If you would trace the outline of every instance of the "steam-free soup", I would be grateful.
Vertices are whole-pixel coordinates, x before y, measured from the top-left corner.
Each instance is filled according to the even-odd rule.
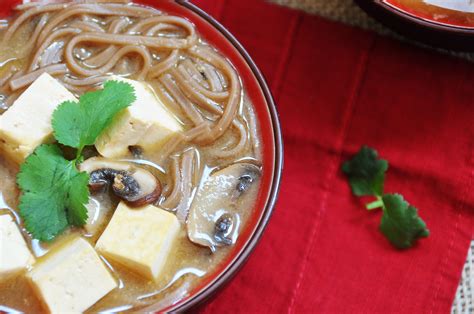
[[[445,0],[387,0],[386,2],[396,5],[409,12],[425,19],[444,24],[466,27],[470,27],[474,26],[474,6],[470,0],[461,0],[457,1]]]
[[[0,238],[0,311],[46,312],[61,309],[93,312],[138,310],[157,303],[162,307],[172,304],[186,296],[227,257],[248,220],[258,194],[261,171],[261,149],[259,129],[254,110],[237,72],[229,61],[200,37],[198,29],[186,19],[125,1],[76,1],[65,3],[20,5],[1,30],[0,61],[0,139],[2,150],[0,162],[0,220],[0,234],[5,239],[13,239],[19,230],[18,244],[3,246]],[[28,191],[20,190],[15,180],[19,169],[38,146],[26,141],[26,136],[14,136],[30,128],[33,137],[42,143],[56,143],[50,123],[54,108],[65,100],[76,99],[87,92],[103,90],[104,82],[121,82],[133,87],[136,99],[127,109],[123,109],[92,145],[86,147],[76,169],[88,173],[90,196],[87,206],[88,218],[83,226],[70,226],[49,241],[38,240],[25,224],[25,212],[21,209],[20,198]],[[14,268],[7,257],[20,251],[30,256]],[[56,145],[67,160],[74,159],[74,151],[66,145]],[[89,269],[94,269],[98,282],[89,282]],[[45,110],[37,108],[42,102],[51,112],[44,118]],[[37,120],[48,122],[46,126],[36,126]],[[85,299],[75,293],[79,286]],[[76,285],[70,286],[71,278],[76,278]],[[84,252],[84,263],[82,259],[78,252]]]

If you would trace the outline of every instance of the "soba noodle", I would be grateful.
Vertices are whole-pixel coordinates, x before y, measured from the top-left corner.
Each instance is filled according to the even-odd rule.
[[[51,74],[77,93],[84,92],[83,87],[102,83],[110,72],[115,72],[116,66],[125,63],[126,75],[139,80],[149,80],[158,79],[163,93],[171,96],[180,108],[172,108],[179,119],[190,123],[190,136],[173,138],[168,145],[175,146],[184,141],[188,141],[201,144],[209,144],[222,137],[227,130],[232,127],[238,130],[239,138],[235,147],[228,150],[216,150],[217,157],[227,157],[237,154],[245,148],[248,136],[244,124],[238,121],[237,116],[242,99],[241,91],[242,87],[236,72],[228,61],[214,50],[199,41],[194,26],[184,18],[162,15],[159,11],[148,8],[118,3],[86,3],[37,5],[24,5],[18,8],[23,12],[8,29],[4,36],[3,42],[10,40],[17,30],[30,20],[41,15],[31,39],[31,45],[37,48],[30,51],[31,61],[25,72],[11,73],[11,77],[2,84],[2,91],[13,92],[26,87],[44,72]],[[94,45],[86,58],[78,58],[77,49],[87,49],[88,45]],[[141,65],[129,63],[129,55],[140,56]],[[106,18],[108,22],[93,22],[96,17]],[[183,36],[168,36],[167,29]],[[162,56],[158,61],[153,55],[158,53]],[[226,88],[219,77],[225,77]],[[70,20],[78,16],[82,20]],[[136,17],[142,18],[137,22]]]
[[[183,127],[183,132],[174,133],[156,151],[143,153],[139,148],[129,147],[134,159],[123,159],[142,165],[162,181],[163,188],[161,196],[154,204],[175,214],[181,224],[186,225],[191,206],[202,184],[213,173],[240,162],[260,166],[261,152],[258,125],[253,107],[248,99],[239,76],[231,63],[221,54],[200,37],[194,25],[185,18],[167,15],[156,9],[135,5],[126,0],[78,0],[71,2],[49,4],[29,3],[16,7],[16,18],[11,20],[7,28],[0,31],[4,51],[0,50],[0,55],[8,61],[0,66],[0,111],[5,112],[29,86],[44,73],[49,73],[76,96],[101,87],[112,74],[147,83],[150,88]],[[201,267],[207,271],[224,258],[226,254],[218,252],[212,247],[214,264],[210,263],[209,251],[190,242],[183,230],[181,235],[187,242],[177,244],[173,254],[177,254],[176,260],[160,283],[143,285],[132,275],[119,269],[120,279],[125,288],[110,297],[102,304],[96,305],[91,311],[106,310],[108,306],[117,306],[127,303],[140,306],[149,304],[143,300],[149,295],[166,300],[166,294],[161,295],[161,289],[172,286],[176,276],[189,267]],[[0,306],[7,300],[14,299],[11,289],[0,286]],[[84,233],[83,229],[70,231],[79,233],[95,242],[99,236]],[[241,211],[238,215],[239,222],[245,223],[251,213]],[[101,200],[102,206],[115,208],[114,199]],[[0,158],[0,175],[6,170]],[[29,246],[43,247],[39,244],[32,245],[34,240],[29,238]],[[26,304],[24,299],[18,303],[20,308]],[[0,197],[7,194],[0,188]],[[93,151],[90,156],[96,156],[99,152]],[[184,287],[189,285],[191,281],[186,281]],[[6,193],[13,196],[17,192]]]

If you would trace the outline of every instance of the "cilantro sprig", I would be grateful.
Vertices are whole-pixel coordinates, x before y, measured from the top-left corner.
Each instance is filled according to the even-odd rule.
[[[384,194],[384,186],[385,174],[388,168],[388,162],[382,159],[378,159],[378,153],[373,149],[364,145],[352,159],[345,162],[342,167],[342,171],[347,175],[353,194],[357,196],[374,196],[376,200],[366,205],[367,210],[381,208],[383,212],[379,229],[394,246],[400,249],[410,248],[420,238],[429,237],[429,231],[424,221],[419,217],[417,209],[407,203],[401,195],[397,194]]]
[[[102,90],[86,93],[76,102],[67,101],[60,104],[53,114],[52,121],[54,136],[59,143],[77,149],[76,158],[72,160],[66,159],[58,144],[47,144],[39,146],[25,161],[20,167],[20,171],[17,176],[17,182],[22,192],[19,205],[20,213],[25,222],[25,226],[35,239],[43,241],[51,241],[69,226],[81,226],[86,223],[88,216],[86,207],[89,197],[88,183],[89,175],[85,172],[79,172],[76,164],[82,160],[82,150],[89,145],[93,145],[102,132],[110,125],[117,114],[135,101],[134,89],[130,84],[116,81],[107,81]]]
[[[80,156],[85,146],[94,144],[96,140],[102,132],[112,121],[118,112],[127,107],[135,101],[134,89],[129,83],[114,81],[107,81],[104,85],[104,89],[86,93],[80,97],[79,103],[68,101],[61,104],[53,113],[52,122],[55,137],[59,143],[77,149],[77,155]]]
[[[83,204],[87,203],[89,194],[87,185],[89,179],[87,173],[78,171],[73,162],[65,159],[57,145],[42,145],[22,164],[17,180],[23,192],[20,201],[20,212],[24,220],[27,230],[37,239],[44,241],[50,241],[69,225],[82,226],[87,218],[87,210]]]

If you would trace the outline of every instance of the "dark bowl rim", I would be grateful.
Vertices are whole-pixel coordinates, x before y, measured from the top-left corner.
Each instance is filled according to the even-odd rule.
[[[275,156],[274,173],[271,188],[266,206],[263,212],[259,223],[252,236],[246,243],[242,250],[223,273],[217,275],[213,282],[196,294],[191,296],[181,304],[179,303],[166,309],[167,312],[183,312],[195,307],[208,299],[222,288],[238,271],[241,268],[255,248],[268,224],[272,214],[279,194],[283,167],[283,142],[279,116],[273,97],[269,88],[263,75],[249,54],[238,40],[221,24],[210,15],[196,5],[186,0],[175,0],[175,2],[198,15],[209,23],[230,42],[249,66],[259,85],[266,101],[270,116],[272,125],[275,149]]]

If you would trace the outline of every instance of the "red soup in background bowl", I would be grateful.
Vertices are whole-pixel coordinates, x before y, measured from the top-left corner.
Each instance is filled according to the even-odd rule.
[[[251,208],[247,208],[249,214],[245,222],[240,228],[238,236],[216,265],[200,275],[187,289],[179,291],[179,282],[163,288],[171,288],[164,297],[153,299],[149,302],[141,302],[135,305],[126,304],[121,308],[116,306],[115,310],[173,311],[182,311],[187,310],[207,299],[221,288],[223,284],[232,278],[251,253],[257,244],[269,220],[276,201],[279,188],[283,163],[283,150],[280,126],[275,105],[268,87],[262,75],[249,55],[241,45],[226,29],[210,16],[188,1],[175,1],[137,0],[132,3],[155,8],[167,15],[182,17],[193,24],[200,40],[216,49],[232,66],[235,70],[242,86],[242,95],[252,106],[258,125],[261,150],[259,164],[261,171],[258,191]],[[16,14],[13,8],[20,2],[12,0],[4,0],[0,8],[0,15],[7,20],[12,14]],[[201,248],[212,260],[212,252],[207,248]],[[47,3],[56,2],[62,3],[67,1],[47,1]],[[151,291],[150,295],[160,293],[159,291]],[[6,306],[2,303],[0,297],[0,306]],[[230,80],[222,79],[228,84]],[[97,309],[91,306],[91,310]]]
[[[392,28],[403,35],[417,40],[430,45],[451,49],[469,51],[473,51],[474,35],[474,5],[468,0],[451,1],[449,0],[354,0],[362,9],[382,23]]]

